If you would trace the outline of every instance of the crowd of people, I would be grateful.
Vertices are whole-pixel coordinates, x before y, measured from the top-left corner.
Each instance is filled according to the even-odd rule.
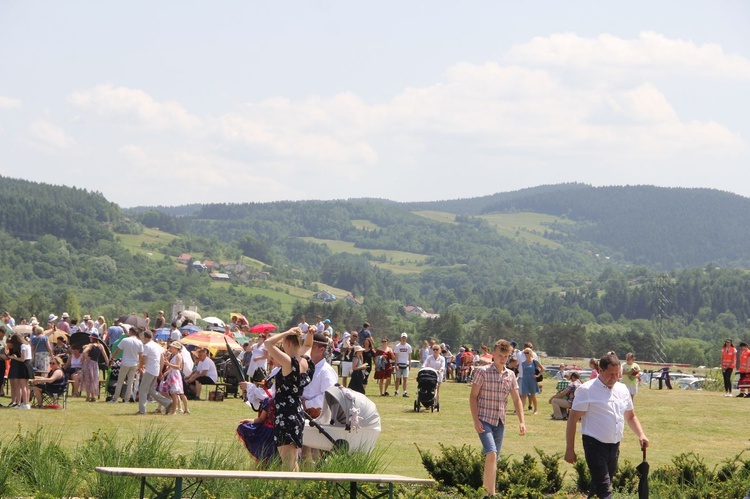
[[[343,334],[334,331],[330,320],[319,317],[310,325],[303,316],[297,326],[279,334],[260,333],[255,341],[244,344],[238,362],[248,382],[239,383],[244,397],[257,401],[257,417],[241,421],[236,432],[253,456],[265,463],[277,454],[287,469],[298,470],[300,458],[316,460],[318,452],[303,445],[304,416],[316,420],[322,413],[326,390],[338,384],[365,395],[371,372],[378,385],[376,395],[409,397],[410,370],[414,367],[434,369],[438,373],[437,394],[444,380],[470,383],[469,410],[485,456],[484,487],[490,495],[495,492],[495,469],[505,433],[508,402],[512,401],[520,435],[526,434],[526,410],[536,416],[545,368],[529,341],[519,349],[514,341],[499,340],[491,347],[482,344],[478,350],[462,344],[455,355],[448,344],[426,339],[417,350],[410,345],[408,333],[401,333],[397,342],[385,337],[375,338],[368,323]],[[12,318],[6,312],[0,332],[0,377],[8,371],[12,407],[29,408],[32,396],[41,407],[43,394],[68,380],[73,381],[73,396],[85,394],[87,402],[99,400],[101,366],[117,367],[116,384],[108,402],[138,402],[138,414],[145,414],[148,401],[156,402],[163,414],[189,413],[188,398],[200,397],[202,385],[216,384],[220,378],[215,361],[204,347],[190,351],[183,344],[179,327],[185,320],[180,313],[172,321],[168,341],[155,342],[150,319],[143,325],[122,324],[117,320],[109,327],[102,316],[95,321],[85,315],[80,322],[63,313],[60,319],[50,313],[45,331],[33,317],[28,323],[32,333],[28,336],[13,331]],[[548,396],[552,420],[567,420],[565,461],[576,462],[575,441],[579,421],[585,457],[592,480],[590,496],[611,497],[611,484],[625,424],[636,434],[643,449],[650,444],[633,409],[642,372],[631,351],[622,363],[612,351],[598,359],[590,359],[588,369],[557,367],[555,391]],[[738,351],[729,338],[721,350],[726,396],[732,396],[732,370],[739,368],[739,397],[750,397],[750,348],[743,341]],[[85,333],[87,341],[71,345],[65,340],[76,333]],[[247,322],[235,317],[226,329],[247,329]],[[162,327],[168,324],[161,311],[153,323]]]
[[[101,399],[102,374],[111,369],[112,391],[108,386],[106,401],[111,402],[138,402],[138,415],[146,414],[147,403],[152,400],[160,405],[156,412],[189,414],[188,397],[200,398],[202,384],[216,384],[219,380],[216,364],[205,348],[188,349],[180,341],[184,334],[177,327],[188,322],[179,312],[172,322],[172,333],[166,341],[154,341],[154,331],[167,323],[162,310],[153,321],[146,314],[132,325],[115,319],[109,327],[102,315],[95,321],[85,314],[80,321],[63,312],[59,318],[54,313],[48,316],[45,330],[35,317],[16,323],[8,312],[3,313],[0,329],[0,396],[4,396],[6,371],[11,393],[11,402],[7,407],[31,409],[32,387],[38,407],[42,407],[42,395],[58,393],[60,385],[72,384],[72,397],[85,396],[86,402],[96,402]],[[14,331],[18,325],[28,326],[28,334]]]

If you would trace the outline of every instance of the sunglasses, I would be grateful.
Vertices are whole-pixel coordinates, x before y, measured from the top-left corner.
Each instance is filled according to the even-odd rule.
[[[433,351],[440,351],[440,349],[438,348],[433,348]]]

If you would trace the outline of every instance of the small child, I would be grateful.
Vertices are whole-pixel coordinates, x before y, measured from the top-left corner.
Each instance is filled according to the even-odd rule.
[[[267,397],[260,402],[258,416],[254,419],[241,420],[237,428],[237,435],[252,456],[263,464],[268,464],[276,453],[276,447],[273,436],[274,432],[274,413],[273,398]]]
[[[471,413],[475,429],[479,435],[485,457],[483,480],[483,485],[488,495],[493,497],[496,487],[497,461],[502,445],[506,423],[505,417],[508,403],[508,397],[512,398],[516,413],[520,423],[519,430],[521,436],[525,435],[526,430],[518,385],[515,374],[505,366],[512,351],[511,343],[505,340],[498,340],[495,344],[493,350],[493,363],[488,366],[477,368],[473,379],[469,401]]]

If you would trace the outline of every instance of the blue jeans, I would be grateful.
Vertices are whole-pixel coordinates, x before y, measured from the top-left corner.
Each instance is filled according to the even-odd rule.
[[[479,435],[479,437],[483,447],[483,454],[494,452],[499,456],[503,441],[504,435],[504,426],[500,420],[496,426],[484,421],[481,421],[485,431]]]

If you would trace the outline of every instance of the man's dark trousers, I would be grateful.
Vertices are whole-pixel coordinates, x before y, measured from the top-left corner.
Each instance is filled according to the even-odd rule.
[[[591,488],[590,486],[588,497],[597,497],[601,499],[612,499],[612,494],[611,482],[617,470],[619,454],[619,442],[614,444],[603,443],[596,439],[587,435],[582,436],[585,459],[591,475]]]

